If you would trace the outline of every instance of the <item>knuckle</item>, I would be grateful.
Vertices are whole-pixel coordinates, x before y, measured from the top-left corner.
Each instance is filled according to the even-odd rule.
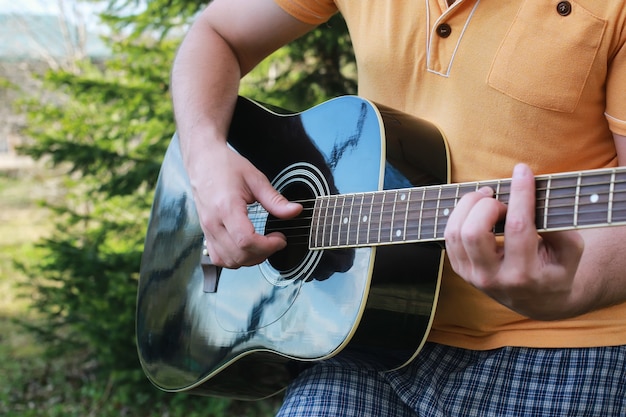
[[[467,223],[463,228],[461,232],[461,238],[462,242],[466,245],[471,245],[469,246],[477,245],[481,240],[483,234],[481,230],[477,228],[475,224],[471,223]]]
[[[253,247],[254,241],[253,237],[255,236],[252,234],[240,232],[234,236],[234,241],[237,248],[241,251],[245,252],[249,252]]]
[[[495,290],[495,286],[492,280],[485,274],[480,274],[476,273],[472,275],[471,282],[473,286],[487,293],[491,293]]]
[[[508,216],[505,223],[506,231],[510,233],[517,233],[522,232],[526,230],[533,225],[526,219],[522,217],[516,216]]]
[[[458,230],[451,227],[447,227],[444,231],[444,238],[447,244],[456,244],[460,239],[460,238]]]

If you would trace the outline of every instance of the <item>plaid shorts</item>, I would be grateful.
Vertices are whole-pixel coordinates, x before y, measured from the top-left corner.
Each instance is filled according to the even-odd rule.
[[[288,389],[278,417],[398,416],[457,417],[473,416],[488,417],[521,416],[561,417],[586,416],[610,417],[626,416],[626,346],[579,349],[552,349],[504,348],[487,351],[474,351],[427,343],[424,349],[410,365],[395,371],[386,372],[370,361],[342,356],[319,363],[303,371]]]

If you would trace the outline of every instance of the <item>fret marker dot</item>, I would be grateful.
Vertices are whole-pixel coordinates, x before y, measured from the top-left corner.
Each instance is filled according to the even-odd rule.
[[[348,217],[344,217],[343,222],[345,224],[347,224],[349,220],[348,221]]]
[[[400,201],[405,201],[406,199],[406,194],[401,194],[400,199],[402,200]]]
[[[362,220],[363,222],[367,222],[368,217],[366,216],[367,215],[363,216]]]
[[[401,237],[402,235],[401,229],[400,231],[399,228],[396,232],[396,237]]]
[[[450,210],[447,208],[445,208],[443,212],[444,215],[447,216],[450,214]]]
[[[590,201],[593,203],[595,203],[599,201],[599,195],[597,194],[592,194],[590,197]]]

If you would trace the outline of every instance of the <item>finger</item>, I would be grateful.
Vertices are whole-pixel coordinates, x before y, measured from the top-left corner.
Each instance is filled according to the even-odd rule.
[[[228,254],[229,264],[240,266],[247,266],[257,264],[263,261],[272,254],[286,246],[286,239],[284,235],[280,233],[275,233],[267,235],[262,235],[258,229],[257,231],[249,218],[247,212],[225,217],[224,224],[225,234],[219,238],[220,243],[223,243],[222,247]]]
[[[459,201],[452,212],[447,222],[446,228],[444,232],[444,236],[446,247],[446,251],[453,267],[459,272],[457,269],[463,263],[467,261],[467,254],[463,243],[462,232],[464,225],[470,212],[480,200],[492,197],[493,191],[489,188],[484,188],[475,192],[464,195]]]
[[[535,221],[535,210],[536,198],[535,179],[533,173],[527,165],[523,164],[519,164],[514,167],[511,185],[511,190],[506,217],[504,232],[506,241],[505,250],[506,261],[518,265],[526,265],[536,259],[538,243]]]
[[[242,198],[234,200],[213,201],[213,207],[210,211],[210,215],[205,217],[202,226],[207,244],[207,248],[212,261],[216,265],[231,268],[236,268],[243,265],[248,265],[258,260],[257,250],[254,249],[256,231],[248,215],[247,202]]]
[[[461,231],[461,237],[466,254],[472,268],[472,275],[475,285],[483,287],[489,283],[485,281],[495,275],[495,271],[499,268],[502,257],[502,253],[500,247],[497,243],[496,237],[493,231],[496,223],[502,219],[506,212],[506,206],[495,199],[491,198],[485,198],[478,201],[467,215],[466,220]]]
[[[444,237],[446,238],[446,246],[448,243],[448,237],[452,241],[449,243],[457,243],[460,237],[460,232],[464,223],[468,215],[478,201],[485,198],[489,198],[493,196],[493,190],[485,186],[476,192],[468,193],[461,198],[454,208],[448,219],[444,233]]]
[[[250,185],[251,190],[256,200],[271,214],[276,217],[285,219],[294,217],[302,211],[302,205],[288,200],[281,194],[263,177],[261,179]]]

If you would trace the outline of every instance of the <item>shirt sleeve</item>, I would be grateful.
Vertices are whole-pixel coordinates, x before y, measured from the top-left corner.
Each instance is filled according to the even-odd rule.
[[[338,10],[334,0],[274,0],[278,5],[288,13],[297,19],[305,23],[317,25],[325,22],[333,16]]]
[[[609,74],[607,80],[607,95],[606,114],[610,130],[619,135],[626,136],[626,43],[626,39],[624,39],[620,49],[613,59],[609,68]]]

